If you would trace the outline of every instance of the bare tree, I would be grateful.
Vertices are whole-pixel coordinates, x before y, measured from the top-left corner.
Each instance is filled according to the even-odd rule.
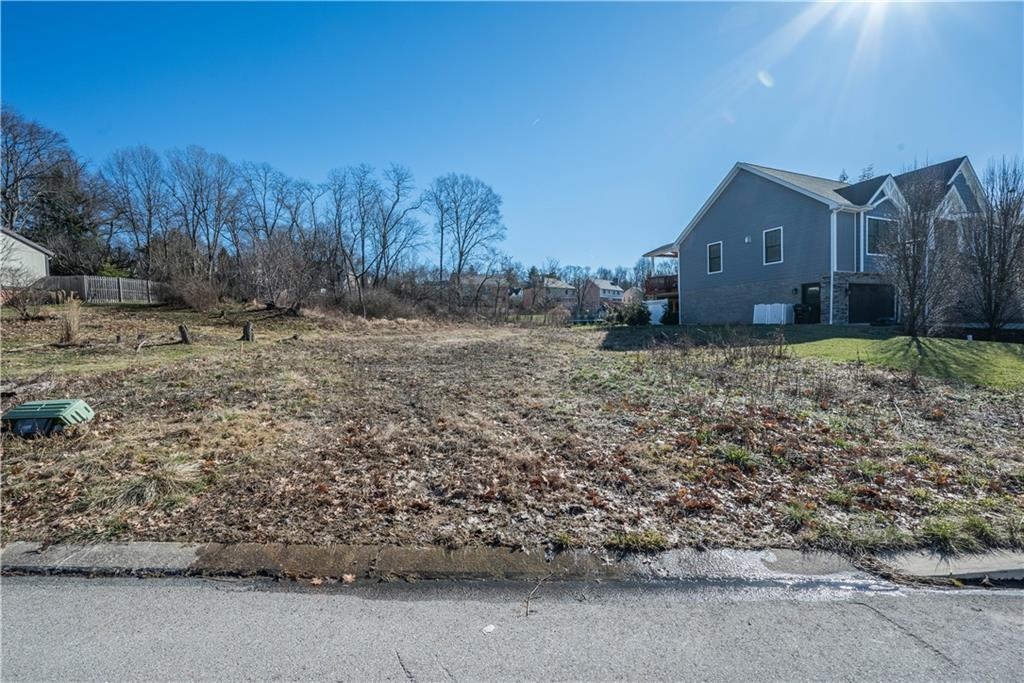
[[[203,276],[212,282],[222,238],[228,230],[233,213],[238,210],[240,200],[234,167],[223,156],[211,153],[200,147],[192,145],[183,151],[176,150],[169,153],[169,191],[175,219],[188,239],[194,253],[193,261],[189,273],[192,277]]]
[[[133,247],[140,266],[138,270],[143,277],[152,277],[154,258],[153,248],[156,244],[158,235],[163,231],[168,207],[167,200],[165,170],[160,156],[153,149],[143,146],[115,151],[104,165],[102,175],[107,185],[116,220],[122,223]]]
[[[0,151],[0,191],[2,227],[14,231],[22,231],[27,216],[46,188],[41,180],[52,175],[59,166],[71,160],[72,155],[64,136],[37,123],[26,119],[14,110],[5,105],[0,112],[0,125],[2,129],[2,147]]]
[[[962,225],[965,278],[971,309],[979,314],[991,332],[1000,331],[1021,309],[1021,296],[1024,291],[1024,166],[1019,159],[1004,160],[990,164],[983,179],[983,197],[979,197],[978,211],[968,216]]]
[[[947,186],[943,179],[933,174],[910,181],[901,188],[902,198],[893,219],[889,222],[880,240],[883,252],[882,269],[890,278],[897,291],[903,324],[907,334],[916,337],[925,334],[946,319],[955,301],[954,292],[960,266],[956,245],[956,227],[954,222],[945,218]]]
[[[577,314],[581,313],[583,309],[587,285],[592,276],[590,268],[585,266],[574,266],[566,266],[562,271],[561,275],[563,280],[575,288],[575,301]]]
[[[460,288],[462,276],[470,266],[477,265],[477,260],[493,252],[496,244],[504,239],[506,231],[501,214],[501,197],[488,185],[477,178],[455,173],[436,178],[427,193],[427,201],[435,218],[442,241],[441,247],[442,259],[445,251],[444,236],[448,234],[447,250],[450,254],[452,275],[457,292]]]
[[[446,196],[445,183],[438,177],[424,194],[424,205],[428,213],[432,215],[435,221],[435,230],[438,236],[439,247],[438,288],[439,298],[446,291],[445,282],[444,260],[446,249],[445,239],[448,222],[448,212],[449,208]]]
[[[375,252],[374,285],[387,285],[389,275],[401,261],[408,251],[415,248],[422,233],[422,225],[415,217],[415,213],[422,204],[422,200],[413,198],[415,188],[412,173],[405,167],[393,163],[384,173],[383,182],[377,185],[373,199],[376,210],[376,215],[374,239]]]
[[[241,192],[240,208],[245,220],[245,224],[256,234],[269,240],[273,238],[276,231],[287,215],[287,198],[289,179],[284,174],[274,169],[269,164],[245,162],[238,166],[238,175]]]

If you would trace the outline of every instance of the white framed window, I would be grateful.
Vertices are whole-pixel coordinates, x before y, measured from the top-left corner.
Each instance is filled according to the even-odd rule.
[[[783,226],[763,230],[763,265],[769,265],[783,262]]]
[[[722,273],[722,241],[707,244],[707,274]]]
[[[866,255],[884,255],[883,249],[885,241],[889,238],[888,234],[890,219],[878,217],[868,217],[866,224]]]

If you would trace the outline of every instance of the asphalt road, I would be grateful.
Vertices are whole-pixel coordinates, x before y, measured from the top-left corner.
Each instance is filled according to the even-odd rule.
[[[825,581],[722,584],[695,583],[542,585],[533,596],[528,617],[524,605],[530,585],[448,584],[305,587],[262,580],[108,579],[4,576],[0,590],[2,613],[0,677],[5,681],[30,680],[310,679],[403,681],[676,679],[727,680],[803,679],[942,680],[1018,680],[1024,667],[1024,591],[939,591],[901,588],[872,581]]]

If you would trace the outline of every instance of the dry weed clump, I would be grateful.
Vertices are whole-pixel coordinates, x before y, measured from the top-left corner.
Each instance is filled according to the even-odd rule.
[[[72,295],[60,309],[59,320],[59,335],[58,342],[65,345],[74,343],[79,340],[81,323],[81,301]]]

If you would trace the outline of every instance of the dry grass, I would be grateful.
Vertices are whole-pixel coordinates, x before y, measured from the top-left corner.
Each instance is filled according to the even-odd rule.
[[[874,368],[795,357],[781,340],[699,345],[684,340],[655,344],[636,331],[449,326],[413,322],[349,320],[330,316],[257,318],[257,344],[236,342],[242,323],[258,312],[199,314],[172,310],[86,309],[82,317],[83,346],[4,353],[4,379],[35,376],[51,368],[58,384],[47,396],[82,396],[97,409],[98,420],[73,436],[28,441],[3,438],[3,539],[118,538],[122,539],[350,543],[551,545],[653,549],[675,545],[756,547],[809,545],[853,552],[924,545],[950,550],[1024,545],[1024,418],[1020,393],[973,388]],[[196,344],[135,349],[98,344],[121,332],[126,338],[171,336],[182,321],[196,334]],[[5,350],[44,339],[53,320],[4,326]]]
[[[58,340],[60,344],[70,344],[75,343],[79,338],[81,321],[81,302],[73,294],[61,308],[60,317],[60,334]]]

